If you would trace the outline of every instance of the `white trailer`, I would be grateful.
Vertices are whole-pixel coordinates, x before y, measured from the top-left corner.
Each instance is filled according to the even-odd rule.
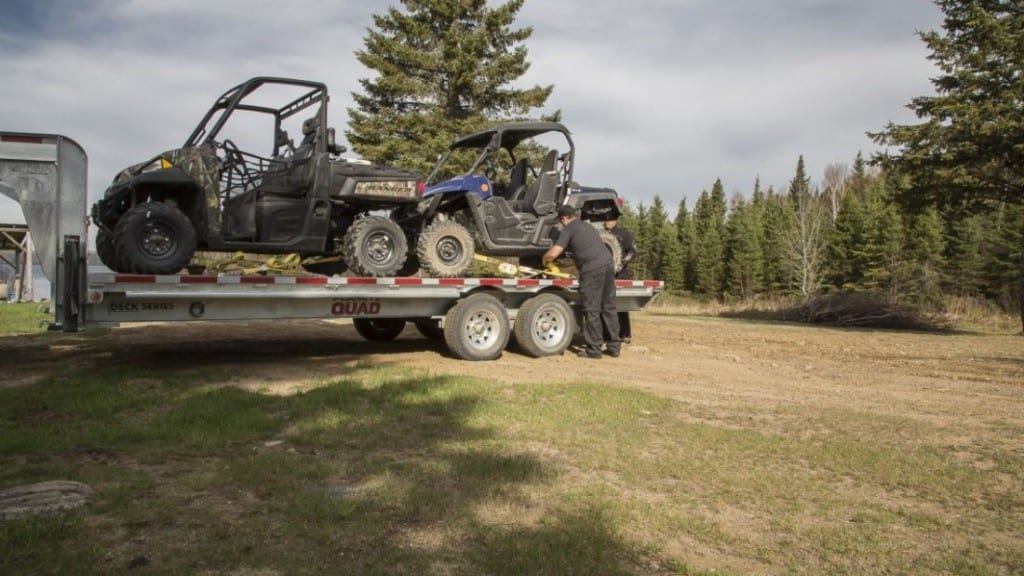
[[[58,135],[0,132],[0,192],[20,203],[46,276],[51,282],[51,305],[55,320],[50,329],[76,331],[86,324],[113,324],[144,322],[351,318],[358,332],[365,338],[380,341],[393,340],[409,321],[426,337],[443,339],[452,354],[464,360],[487,360],[499,357],[513,336],[523,353],[537,357],[563,354],[577,331],[576,280],[524,278],[435,278],[401,277],[376,278],[275,275],[173,275],[89,274],[87,266],[86,153],[74,140]],[[616,281],[616,305],[622,311],[642,310],[663,288],[662,281]]]

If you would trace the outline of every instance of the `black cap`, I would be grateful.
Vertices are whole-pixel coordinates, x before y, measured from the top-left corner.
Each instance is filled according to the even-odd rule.
[[[575,218],[577,216],[577,212],[575,208],[571,206],[567,205],[563,205],[558,208],[557,213],[558,217],[571,217]]]

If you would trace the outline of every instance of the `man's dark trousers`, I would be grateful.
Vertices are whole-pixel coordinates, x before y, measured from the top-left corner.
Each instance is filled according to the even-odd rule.
[[[602,325],[607,329],[610,336],[607,343],[609,353],[616,354],[620,351],[619,324],[614,304],[615,290],[615,278],[613,267],[607,266],[600,269],[580,273],[579,289],[582,300],[584,316],[583,334],[587,352],[592,355],[600,354],[602,342]]]

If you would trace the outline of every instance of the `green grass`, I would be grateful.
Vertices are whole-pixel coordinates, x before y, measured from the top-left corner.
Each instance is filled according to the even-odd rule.
[[[747,574],[1017,574],[1024,568],[1024,454],[988,447],[994,473],[955,459],[951,448],[930,443],[933,430],[919,420],[841,410],[775,409],[772,427],[751,425],[758,406],[738,406],[713,411],[634,390],[587,383],[496,384],[468,378],[445,377],[363,364],[339,379],[322,382],[303,393],[280,397],[226,386],[232,375],[227,369],[131,368],[114,366],[84,374],[65,369],[36,384],[0,389],[0,488],[49,479],[73,479],[95,487],[94,499],[82,512],[0,522],[0,574],[216,573],[317,574]]]
[[[53,316],[40,308],[45,304],[26,302],[24,303],[0,303],[0,336],[45,332],[47,324],[53,321]]]

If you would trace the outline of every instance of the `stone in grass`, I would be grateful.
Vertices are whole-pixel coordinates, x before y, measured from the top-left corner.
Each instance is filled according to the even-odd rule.
[[[0,519],[11,519],[36,514],[45,514],[71,510],[84,506],[89,500],[92,494],[92,488],[85,484],[73,481],[57,480],[42,482],[0,490]]]

